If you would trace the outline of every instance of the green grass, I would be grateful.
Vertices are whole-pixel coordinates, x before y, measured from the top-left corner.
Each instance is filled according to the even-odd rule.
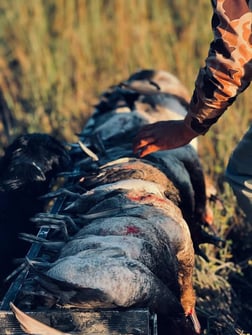
[[[0,91],[2,95],[1,104],[8,120],[8,132],[0,123],[0,150],[17,135],[24,132],[47,132],[67,141],[74,142],[76,138],[75,134],[81,131],[91,113],[99,95],[110,86],[127,78],[131,73],[144,68],[163,69],[175,74],[192,92],[199,67],[203,65],[212,36],[210,27],[211,7],[209,0],[202,0],[195,5],[195,1],[137,0],[0,0]],[[200,138],[199,151],[205,171],[217,185],[227,208],[226,214],[221,216],[221,210],[216,209],[216,220],[220,236],[229,239],[230,222],[240,223],[242,217],[237,211],[235,200],[229,187],[223,181],[222,175],[231,152],[251,120],[252,106],[249,92],[245,92],[206,135]],[[204,299],[204,294],[206,288],[213,292],[214,299],[218,299],[218,292],[222,292],[226,302],[230,298],[231,292],[229,281],[230,272],[238,271],[232,260],[232,246],[230,242],[221,252],[207,247],[206,251],[211,257],[209,265],[198,259],[195,279],[203,313],[211,304],[211,298]],[[207,335],[215,334],[209,321]],[[214,319],[210,307],[208,321]]]

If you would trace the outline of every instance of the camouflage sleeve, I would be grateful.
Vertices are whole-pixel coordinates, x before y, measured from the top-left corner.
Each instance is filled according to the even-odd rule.
[[[239,94],[247,88],[252,79],[252,15],[251,8],[246,0],[212,0],[213,7],[214,11],[212,19],[212,27],[214,35],[214,39],[211,44],[204,68],[200,69],[198,76],[196,80],[194,93],[190,105],[190,110],[186,118],[186,123],[195,131],[200,134],[206,133],[211,125],[216,122],[223,113],[234,101]]]

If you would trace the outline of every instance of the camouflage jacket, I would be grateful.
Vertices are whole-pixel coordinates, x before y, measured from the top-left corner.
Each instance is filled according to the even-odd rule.
[[[204,68],[200,69],[198,76],[196,80],[194,93],[190,105],[190,110],[186,118],[186,123],[196,132],[202,134],[206,133],[210,126],[217,121],[223,113],[234,101],[239,94],[247,88],[252,79],[252,16],[251,5],[252,1],[240,0],[212,0],[213,9],[212,26],[214,35],[214,39],[210,45],[208,56]]]

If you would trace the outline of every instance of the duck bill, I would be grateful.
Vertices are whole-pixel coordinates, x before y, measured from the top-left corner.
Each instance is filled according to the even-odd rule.
[[[194,330],[196,334],[201,334],[201,326],[196,313],[195,309],[191,309],[193,310],[189,313],[187,317],[190,319],[193,325]]]

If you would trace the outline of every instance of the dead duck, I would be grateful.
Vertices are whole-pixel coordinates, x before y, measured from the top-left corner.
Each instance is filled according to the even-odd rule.
[[[0,282],[3,287],[3,292],[6,287],[4,280],[17,266],[13,263],[15,259],[24,257],[30,245],[19,239],[17,235],[21,232],[36,233],[36,228],[28,221],[34,214],[44,209],[45,202],[38,198],[49,191],[52,184],[59,172],[69,170],[71,166],[71,161],[70,156],[66,148],[57,140],[50,135],[38,133],[20,135],[6,148],[4,156],[0,160],[0,224],[1,228],[0,243],[1,260],[0,264],[1,268]]]

